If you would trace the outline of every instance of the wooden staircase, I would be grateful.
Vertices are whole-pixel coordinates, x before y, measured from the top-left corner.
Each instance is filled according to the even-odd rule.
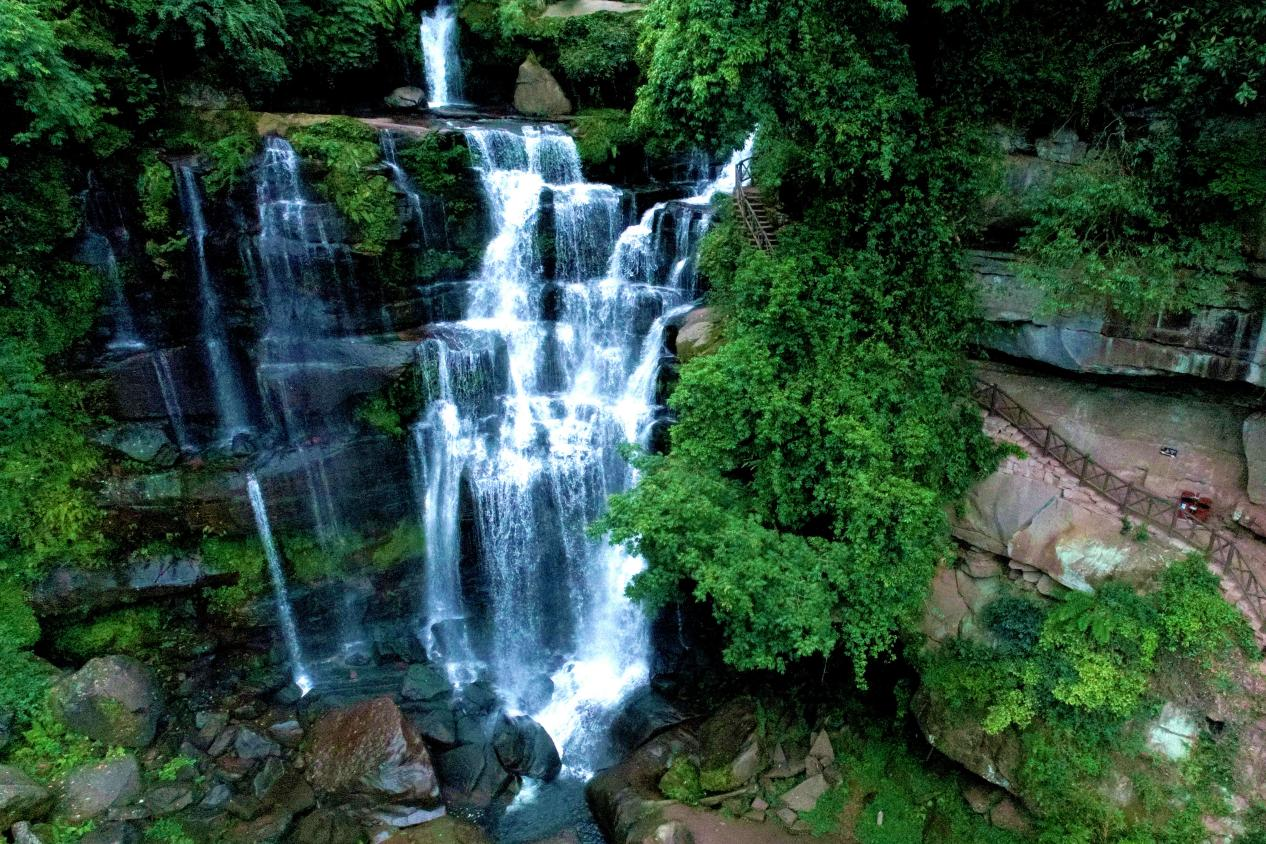
[[[1102,467],[1022,406],[996,384],[977,378],[973,386],[973,399],[988,412],[1012,424],[1043,454],[1053,458],[1085,485],[1120,507],[1120,511],[1205,554],[1213,570],[1219,577],[1227,600],[1237,606],[1250,622],[1260,644],[1266,645],[1266,589],[1235,538],[1227,532],[1216,529],[1188,517],[1175,501],[1157,496]]]
[[[751,184],[751,162],[749,158],[736,164],[735,188],[733,194],[736,211],[747,232],[749,239],[756,247],[765,251],[771,251],[777,244],[775,216],[765,203],[759,189]]]

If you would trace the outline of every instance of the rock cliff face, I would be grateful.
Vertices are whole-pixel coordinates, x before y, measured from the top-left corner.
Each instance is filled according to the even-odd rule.
[[[1026,455],[1008,457],[997,471],[974,487],[952,517],[952,529],[961,546],[956,560],[937,571],[921,626],[929,649],[958,638],[984,643],[993,641],[981,618],[987,606],[1003,595],[1027,595],[1038,601],[1058,601],[1072,590],[1090,591],[1110,577],[1148,589],[1160,571],[1187,548],[1156,530],[1143,534],[1124,528],[1119,510],[1052,458],[1042,455],[1019,430],[997,417],[986,416],[985,428],[994,438],[1020,447]],[[1253,436],[1240,437],[1240,430],[1254,432],[1249,410],[1233,397],[1131,389],[984,365],[980,373],[1109,470],[1159,495],[1175,498],[1188,489],[1213,499],[1210,521],[1233,535],[1251,569],[1266,580],[1266,546],[1247,526],[1260,516],[1245,482],[1256,475]],[[1259,772],[1266,761],[1266,715],[1258,699],[1266,677],[1266,663],[1241,662],[1225,669],[1232,681],[1216,691],[1175,682],[1153,690],[1167,702],[1149,722],[1135,725],[1146,739],[1147,754],[1170,760],[1185,760],[1202,740],[1200,727],[1233,728],[1243,737],[1232,763],[1241,801],[1260,800],[1263,793]],[[1031,801],[1023,764],[1032,752],[1023,734],[1011,727],[991,735],[980,724],[953,711],[930,686],[922,688],[911,707],[929,742],[956,762],[1023,801]],[[1127,813],[1142,810],[1128,779],[1135,761],[1116,760],[1103,779],[1104,794]],[[1210,818],[1213,829],[1225,822]]]
[[[1144,324],[1131,324],[1104,313],[1050,314],[1043,310],[1041,293],[1025,285],[1017,278],[1014,254],[978,251],[970,254],[972,268],[979,283],[984,316],[992,325],[980,338],[985,347],[1012,357],[1035,361],[1073,372],[1136,376],[1188,376],[1216,381],[1239,382],[1261,386],[1266,378],[1266,346],[1260,285],[1245,279],[1223,297],[1190,314],[1167,314]]]

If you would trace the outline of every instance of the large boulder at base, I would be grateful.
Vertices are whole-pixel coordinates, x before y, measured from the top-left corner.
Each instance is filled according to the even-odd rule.
[[[559,753],[547,731],[539,723],[527,716],[515,716],[503,715],[494,732],[493,745],[498,759],[507,771],[532,778],[550,781],[557,777],[561,770],[561,759]]]
[[[395,89],[383,99],[386,105],[393,108],[414,108],[427,104],[426,93],[423,89],[413,86],[403,86]]]
[[[986,734],[979,722],[958,718],[932,694],[925,688],[918,691],[912,701],[912,709],[918,723],[929,743],[947,756],[987,781],[1020,797],[1018,777],[1024,753],[1019,736],[1014,729],[1007,729],[995,735]]]
[[[439,785],[430,756],[420,736],[390,697],[381,697],[326,713],[313,725],[306,776],[317,794],[340,801],[361,819],[396,826],[409,826],[433,818],[444,811],[439,798]]]
[[[71,770],[63,779],[59,788],[60,795],[55,813],[58,818],[72,825],[77,825],[102,815],[110,808],[129,804],[137,798],[142,790],[139,765],[135,756],[128,755],[98,763],[83,765]]]
[[[483,809],[499,799],[508,799],[512,794],[517,781],[515,776],[504,769],[491,743],[474,742],[458,746],[441,754],[438,760],[444,800],[448,805]]]
[[[490,844],[490,839],[479,827],[467,821],[451,816],[445,816],[421,825],[401,831],[386,839],[382,844]]]
[[[676,336],[676,353],[679,360],[684,363],[709,351],[717,344],[719,337],[717,320],[714,309],[706,307],[694,309],[687,314]]]
[[[29,777],[19,769],[8,765],[0,765],[0,829],[7,829],[17,821],[37,819],[41,817],[51,803],[52,795],[49,791]]]
[[[155,679],[149,669],[137,660],[124,656],[106,656],[92,659],[76,672],[56,685],[53,697],[54,707],[61,721],[70,729],[108,745],[138,748],[146,747],[153,741],[163,709],[163,700]]]
[[[363,839],[362,829],[360,824],[346,813],[336,810],[320,808],[302,817],[293,831],[290,841],[294,844],[359,844]]]
[[[134,824],[126,822],[118,822],[97,826],[80,840],[80,844],[140,844],[143,836]]]
[[[572,104],[550,72],[541,65],[534,54],[530,54],[519,68],[514,98],[514,107],[520,112],[528,116],[547,117],[566,115],[572,113]]]

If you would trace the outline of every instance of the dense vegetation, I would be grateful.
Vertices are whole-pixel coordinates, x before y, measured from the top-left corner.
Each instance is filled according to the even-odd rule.
[[[659,0],[648,10],[640,44],[647,77],[633,113],[635,129],[680,145],[733,149],[756,127],[755,181],[791,218],[771,253],[755,250],[732,223],[710,234],[701,265],[723,323],[723,345],[684,364],[670,404],[677,416],[667,455],[640,458],[644,477],[632,492],[616,498],[603,525],[649,561],[633,592],[656,607],[686,595],[708,606],[724,632],[727,660],[737,668],[783,668],[809,657],[848,656],[861,682],[868,663],[889,653],[922,603],[932,571],[948,555],[945,510],[996,458],[965,398],[963,366],[974,309],[959,250],[983,235],[982,198],[998,191],[999,139],[1072,132],[1090,142],[1071,164],[1027,194],[1015,237],[1027,277],[1048,291],[1051,308],[1104,307],[1132,319],[1206,302],[1242,270],[1260,235],[1266,164],[1256,152],[1264,129],[1260,70],[1266,15],[1252,4],[1108,2],[1053,5],[1017,2],[782,2]],[[1200,673],[1241,625],[1197,562],[1176,566],[1155,596],[1115,584],[1052,609],[1010,602],[994,610],[1003,654],[958,644],[924,666],[930,688],[949,691],[959,719],[994,732],[1021,729],[1030,740],[1026,783],[1050,841],[1200,841],[1199,812],[1217,809],[1217,783],[1189,765],[1178,791],[1153,790],[1150,817],[1124,819],[1096,796],[1106,759],[1138,754],[1137,726],[1153,704],[1151,685],[1163,667],[1190,659]],[[1183,811],[1158,808],[1171,798]]]
[[[933,570],[951,554],[945,512],[998,459],[965,392],[975,304],[960,249],[982,235],[984,198],[998,191],[999,139],[1073,131],[1089,148],[1026,198],[1010,236],[1054,308],[1104,307],[1129,319],[1182,310],[1217,295],[1264,248],[1266,7],[1243,0],[932,0],[653,0],[645,14],[546,19],[534,0],[471,0],[460,5],[470,90],[511,91],[514,69],[529,49],[554,71],[579,109],[575,130],[587,167],[608,178],[644,165],[643,148],[731,150],[757,130],[756,181],[791,219],[772,253],[755,250],[723,213],[700,258],[726,342],[684,366],[670,403],[678,419],[667,454],[641,457],[642,483],[614,501],[602,526],[649,561],[633,591],[654,607],[688,596],[706,605],[721,627],[728,661],[740,669],[777,669],[843,657],[860,684],[873,664],[891,657],[922,606]],[[56,563],[107,566],[123,557],[93,504],[103,460],[86,433],[103,412],[91,385],[67,374],[83,361],[101,297],[101,277],[71,259],[84,227],[89,172],[136,209],[147,265],[123,272],[161,279],[178,275],[187,248],[169,156],[199,153],[207,195],[225,201],[242,188],[259,140],[251,109],[352,108],[378,103],[382,79],[416,79],[416,6],[393,0],[0,0],[0,659],[0,708],[18,712],[16,759],[42,776],[107,752],[61,730],[40,702],[53,669],[34,652],[75,661],[105,650],[141,654],[180,644],[152,610],[128,609],[44,633],[24,598],[31,583]],[[1032,757],[1026,775],[1052,840],[1190,840],[1192,815],[1156,813],[1165,827],[1131,839],[1119,819],[1085,795],[1105,756],[1134,748],[1133,725],[1155,708],[1152,686],[1170,662],[1207,668],[1238,645],[1235,621],[1195,562],[1176,566],[1152,596],[1115,585],[1051,608],[1008,598],[989,610],[990,641],[958,643],[920,661],[929,689],[991,733],[1022,732]],[[416,256],[394,251],[400,198],[382,167],[376,135],[357,121],[336,119],[291,131],[319,191],[343,212],[361,255],[378,260],[383,284],[434,278],[472,266],[478,234],[466,149],[434,138],[400,146],[400,164],[422,190],[445,204],[450,228]],[[212,596],[212,611],[230,617],[266,584],[258,547],[211,535],[199,543],[206,560],[242,579]],[[397,437],[420,399],[401,381],[365,402],[357,418]],[[377,568],[416,552],[420,538],[403,524],[378,548],[349,538],[348,555]],[[345,564],[293,538],[288,544],[297,581],[317,582]],[[892,761],[869,739],[855,750],[863,773]],[[1222,781],[1194,774],[1205,796]],[[891,830],[916,809],[901,804]],[[943,788],[916,782],[936,800]]]

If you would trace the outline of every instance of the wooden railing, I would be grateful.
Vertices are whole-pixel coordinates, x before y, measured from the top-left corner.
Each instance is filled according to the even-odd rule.
[[[1053,458],[1075,476],[1079,482],[1095,490],[1120,507],[1122,513],[1154,527],[1204,553],[1217,571],[1233,582],[1241,594],[1241,609],[1266,633],[1266,590],[1231,536],[1188,517],[1175,501],[1159,497],[1132,483],[1096,463],[1089,455],[1070,444],[1066,439],[1036,417],[995,384],[976,378],[973,387],[973,397],[983,408],[1013,425],[1043,453]]]
[[[764,251],[771,251],[776,242],[776,236],[769,213],[763,202],[757,189],[751,185],[751,159],[737,162],[733,195],[736,210],[739,218],[745,227],[753,244]]]

